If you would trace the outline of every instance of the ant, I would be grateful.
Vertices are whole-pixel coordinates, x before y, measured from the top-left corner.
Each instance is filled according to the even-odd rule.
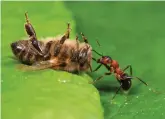
[[[123,69],[120,68],[119,63],[115,60],[114,60],[109,56],[104,56],[97,52],[98,51],[92,50],[94,52],[100,56],[102,57],[96,60],[95,58],[91,58],[95,61],[97,62],[95,63],[101,64],[94,70],[93,71],[93,72],[97,71],[101,66],[105,66],[108,71],[109,69],[109,72],[107,73],[103,73],[105,74],[99,77],[95,80],[92,82],[94,83],[102,78],[106,75],[111,75],[113,72],[117,80],[120,84],[120,86],[117,90],[115,94],[112,99],[114,99],[114,98],[121,88],[125,91],[128,91],[130,89],[132,82],[131,84],[131,79],[137,79],[143,83],[143,84],[147,86],[148,84],[139,78],[137,77],[133,77],[132,74],[132,66],[130,65],[127,66]],[[126,73],[124,72],[129,68],[130,70],[130,75],[129,75]]]

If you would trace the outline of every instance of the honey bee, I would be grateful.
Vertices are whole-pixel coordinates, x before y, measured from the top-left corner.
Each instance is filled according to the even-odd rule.
[[[28,18],[28,16],[26,12],[25,15],[26,21],[25,25],[25,29],[29,37],[25,40],[21,40],[11,43],[11,47],[12,51],[15,56],[21,63],[26,65],[23,69],[30,70],[39,70],[44,69],[51,68],[55,70],[62,70],[70,72],[88,71],[86,70],[91,69],[92,51],[92,47],[88,44],[88,40],[87,39],[82,32],[81,34],[84,41],[82,44],[78,39],[78,36],[76,36],[75,40],[73,40],[69,39],[71,28],[69,22],[67,25],[67,30],[65,34],[61,36],[44,38],[46,39],[42,40],[38,40],[36,33],[33,27]]]

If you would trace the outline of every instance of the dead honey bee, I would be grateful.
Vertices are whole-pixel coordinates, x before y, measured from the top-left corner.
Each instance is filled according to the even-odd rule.
[[[25,40],[21,40],[11,43],[11,47],[12,51],[15,56],[21,63],[27,65],[22,69],[33,70],[38,70],[50,68],[57,70],[62,70],[70,72],[72,72],[87,71],[88,69],[92,70],[91,69],[92,49],[88,42],[87,38],[85,37],[83,33],[81,33],[82,37],[84,41],[83,43],[80,43],[77,35],[75,40],[71,40],[69,39],[71,28],[69,22],[67,25],[67,30],[65,34],[63,36],[51,37],[39,41],[36,35],[36,33],[33,27],[28,18],[27,13],[25,13],[26,22],[25,24],[25,28],[29,38]]]

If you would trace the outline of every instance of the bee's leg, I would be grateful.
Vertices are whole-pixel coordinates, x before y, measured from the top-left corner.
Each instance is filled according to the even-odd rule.
[[[25,25],[25,29],[27,33],[29,36],[30,37],[34,36],[35,37],[36,37],[36,33],[33,27],[28,18],[27,11],[25,14],[26,21]]]
[[[71,50],[71,60],[72,62],[76,62],[79,63],[79,45],[78,36],[76,34],[76,48]],[[79,71],[79,65],[78,68],[77,68]],[[80,64],[76,64],[78,65]]]
[[[65,41],[65,40],[69,38],[70,30],[70,23],[68,23],[68,27],[66,32],[62,37],[60,40],[58,46],[57,44],[54,50],[54,56],[56,57],[59,53],[61,48]]]
[[[71,28],[70,27],[70,23],[67,23],[67,30],[65,36],[66,34],[67,39],[69,39],[70,35]]]
[[[81,33],[82,37],[85,43],[88,43],[88,40],[87,39],[81,31]]]
[[[37,51],[43,56],[44,54],[44,52],[40,46],[40,45],[37,39],[35,38],[37,37],[32,36],[30,39],[32,43],[32,44]]]
[[[29,36],[33,46],[42,54],[43,54],[43,52],[40,46],[36,36],[36,33],[33,27],[28,18],[27,11],[25,14],[26,21],[25,26],[26,31]]]
[[[92,67],[90,63],[87,63],[90,69],[90,72],[92,72]]]
[[[53,42],[54,41],[51,41],[47,42],[47,43],[45,47],[45,49],[44,60],[46,60],[50,59],[51,54],[50,53],[50,49]]]
[[[79,44],[78,35],[76,35],[76,50],[79,50]]]
[[[68,25],[67,31],[66,32],[63,36],[60,41],[60,44],[62,44],[66,41],[65,40],[69,38],[70,34],[70,23],[66,24]]]

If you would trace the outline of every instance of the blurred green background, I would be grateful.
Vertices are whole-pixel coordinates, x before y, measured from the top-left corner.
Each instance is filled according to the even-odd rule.
[[[9,48],[9,44],[17,39],[25,36],[25,33],[23,29],[24,20],[23,18],[24,10],[28,10],[30,19],[35,26],[38,36],[53,36],[64,32],[66,23],[72,19],[71,24],[73,24],[72,28],[74,33],[84,32],[93,48],[105,55],[108,55],[117,60],[122,68],[129,64],[131,64],[133,68],[133,75],[139,77],[149,84],[149,87],[147,87],[137,80],[133,80],[133,85],[129,93],[125,94],[121,91],[111,103],[111,99],[119,85],[114,76],[107,76],[96,84],[101,96],[101,103],[104,109],[104,119],[123,119],[142,118],[140,119],[150,118],[154,119],[156,118],[163,119],[165,116],[164,110],[165,110],[164,74],[165,70],[165,22],[165,2],[65,2],[62,8],[58,5],[54,6],[55,2],[21,2],[23,3],[15,2],[13,3],[9,2],[5,4],[2,4],[2,81],[3,79],[2,88],[2,96],[5,91],[15,90],[13,85],[21,85],[21,81],[14,84],[15,81],[7,80],[5,83],[4,79],[9,79],[12,75],[8,75],[9,71],[11,72],[15,70],[13,67],[18,63],[13,61],[12,59],[7,59],[7,57],[12,55]],[[107,71],[103,66],[101,69],[94,73],[88,73],[94,79],[95,79]],[[97,47],[96,40],[97,38],[101,44],[101,48]],[[160,92],[159,94],[153,92],[149,89],[154,89]],[[93,62],[93,69],[98,65],[94,62]],[[28,74],[23,75],[17,72],[21,78]],[[93,54],[95,58],[99,58],[97,55]],[[62,4],[62,1],[57,3]],[[16,76],[13,80],[18,78]],[[41,74],[44,75],[44,71]],[[48,72],[46,75],[50,75]],[[95,108],[91,108],[92,111]],[[47,71],[52,73],[52,71]],[[74,38],[73,34],[72,38]]]

